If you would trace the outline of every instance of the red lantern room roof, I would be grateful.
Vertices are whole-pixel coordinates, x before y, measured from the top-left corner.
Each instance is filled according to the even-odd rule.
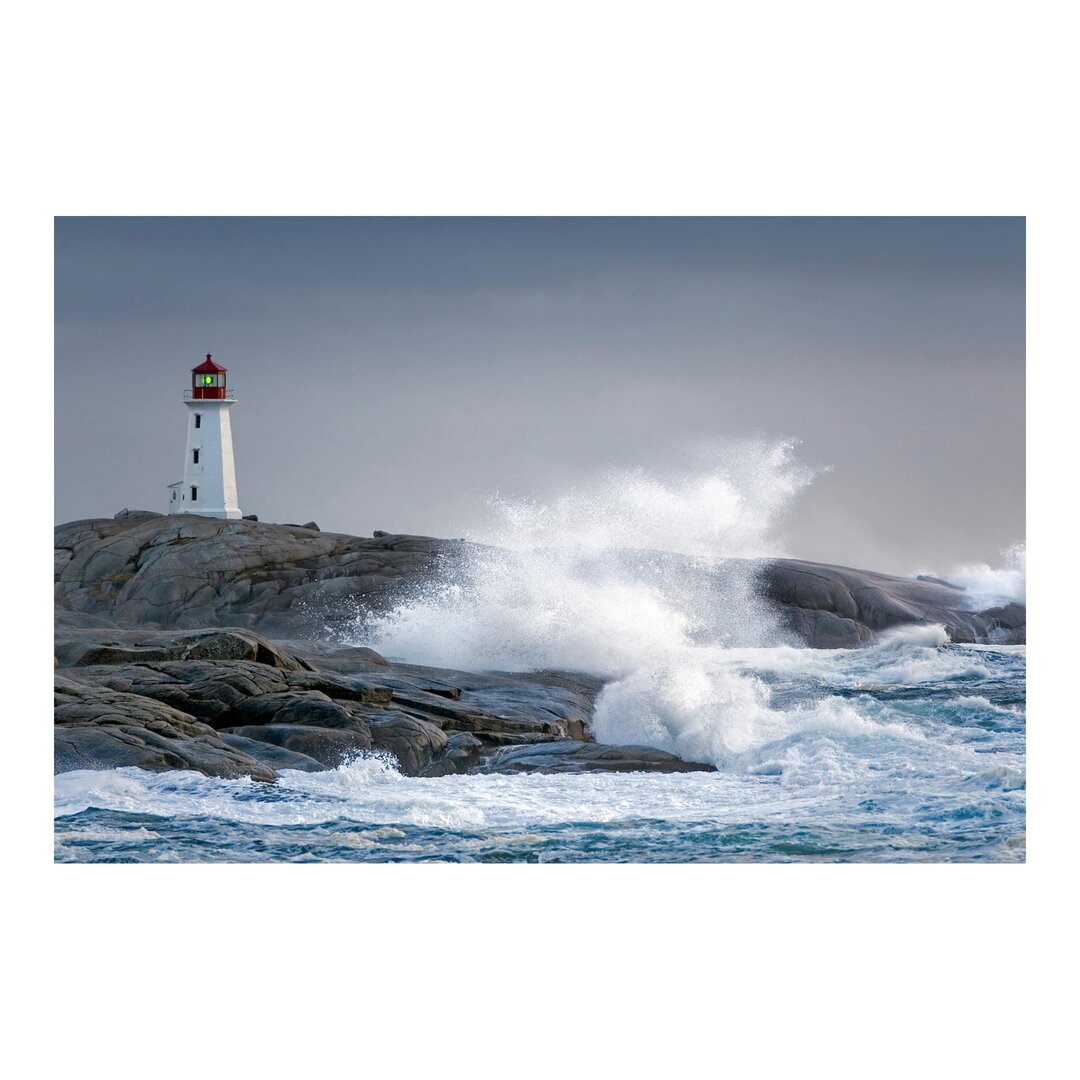
[[[204,362],[192,370],[192,374],[217,373],[224,373],[227,369],[219,365],[212,360],[211,354],[207,354]]]

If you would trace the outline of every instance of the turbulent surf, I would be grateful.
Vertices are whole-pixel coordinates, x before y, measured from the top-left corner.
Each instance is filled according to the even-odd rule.
[[[496,500],[468,555],[418,585],[386,611],[362,610],[327,632],[403,662],[464,671],[574,670],[602,678],[590,733],[601,744],[648,746],[716,770],[662,775],[603,773],[407,777],[385,756],[359,756],[321,774],[283,770],[274,784],[130,768],[65,772],[56,777],[56,856],[59,860],[238,861],[315,860],[378,861],[1007,861],[1024,859],[1025,783],[1025,645],[951,643],[944,625],[900,626],[862,648],[810,649],[793,634],[763,591],[754,557],[782,553],[777,530],[787,506],[811,480],[788,444],[727,450],[722,463],[676,477],[617,472],[550,502]],[[1023,553],[1016,549],[1001,572],[975,565],[948,575],[964,605],[1023,602]]]

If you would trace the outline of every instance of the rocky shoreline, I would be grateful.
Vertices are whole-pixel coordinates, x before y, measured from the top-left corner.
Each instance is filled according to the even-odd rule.
[[[406,590],[476,549],[463,541],[383,534],[368,539],[268,523],[135,513],[67,524],[55,529],[55,770],[137,766],[156,771],[190,768],[210,776],[273,780],[279,769],[325,770],[358,753],[386,754],[408,775],[439,776],[465,772],[696,771],[712,769],[651,748],[600,746],[588,728],[601,679],[573,672],[469,673],[390,662],[370,649],[327,644],[319,631],[328,617],[342,610],[383,610]],[[1023,642],[1027,612],[1018,604],[981,612],[964,610],[962,592],[946,582],[908,579],[793,560],[770,560],[752,568],[795,639],[815,647],[851,647],[870,642],[882,631],[907,623],[941,623],[955,642]]]
[[[272,780],[279,768],[311,770],[332,768],[356,753],[383,752],[407,775],[438,776],[467,771],[688,771],[708,768],[647,747],[598,747],[587,729],[600,679],[565,673],[465,673],[390,663],[367,648],[308,651],[296,643],[277,644],[251,631],[144,632],[139,631],[57,630],[55,687],[56,771],[133,765],[152,770],[193,769],[211,776]]]

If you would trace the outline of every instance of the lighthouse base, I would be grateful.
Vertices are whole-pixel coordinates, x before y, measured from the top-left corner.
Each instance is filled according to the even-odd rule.
[[[192,487],[183,480],[169,485],[169,500],[167,506],[167,515],[190,515],[210,517],[228,520],[241,520],[243,515],[238,507],[219,504],[209,505],[204,502],[193,502],[188,498]]]

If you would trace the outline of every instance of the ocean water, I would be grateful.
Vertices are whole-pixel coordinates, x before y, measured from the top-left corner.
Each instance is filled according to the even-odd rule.
[[[789,727],[736,753],[717,773],[670,774],[486,775],[409,779],[383,760],[362,758],[325,773],[285,772],[273,786],[246,780],[216,780],[192,773],[153,774],[136,769],[72,772],[56,777],[55,858],[59,861],[462,861],[466,862],[1015,861],[1024,859],[1024,648],[904,645],[806,658],[808,650],[744,651],[738,662],[743,671],[757,673]]]
[[[326,637],[375,648],[394,659],[470,671],[554,668],[586,671],[606,679],[593,714],[593,732],[600,743],[648,745],[716,766],[717,772],[677,774],[471,775],[424,779],[403,776],[388,759],[359,757],[325,773],[284,772],[274,784],[128,769],[66,773],[55,779],[55,858],[59,861],[137,861],[789,862],[1023,861],[1025,854],[1025,646],[954,646],[937,626],[899,628],[867,649],[824,651],[799,647],[761,596],[752,572],[727,573],[726,558],[781,550],[775,531],[785,507],[811,480],[787,443],[726,448],[722,461],[674,478],[615,472],[546,504],[497,500],[491,521],[475,538],[491,542],[376,617],[362,611],[326,624]],[[1023,554],[1018,548],[999,571],[981,565],[961,569],[973,605],[1023,598]]]

